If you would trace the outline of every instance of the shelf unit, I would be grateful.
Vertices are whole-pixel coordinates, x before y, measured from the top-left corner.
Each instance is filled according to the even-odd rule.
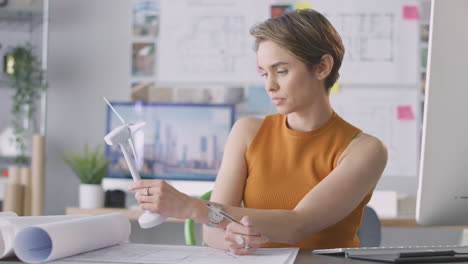
[[[3,62],[3,57],[10,47],[22,44],[26,41],[31,42],[34,46],[38,47],[37,54],[41,58],[45,56],[46,49],[44,49],[47,39],[44,37],[47,32],[47,21],[46,16],[48,13],[48,0],[15,0],[13,1],[8,1],[5,6],[0,7],[0,52],[1,58],[0,63],[1,67],[0,82],[0,88],[6,87],[7,82],[5,82],[3,72],[4,67]]]
[[[0,30],[21,31],[31,32],[35,27],[41,25],[43,21],[42,20],[42,13],[35,11],[5,11],[0,13]]]
[[[28,42],[33,45],[36,56],[40,59],[42,63],[41,67],[45,72],[47,68],[47,57],[48,11],[48,0],[16,0],[14,1],[8,1],[7,5],[0,7],[0,135],[8,127],[11,122],[11,97],[13,92],[10,88],[9,82],[4,73],[4,56],[11,48],[19,45],[23,45]],[[46,93],[44,93],[37,105],[35,120],[37,120],[36,125],[33,129],[35,133],[45,134],[45,119]],[[14,163],[14,157],[8,156],[8,154],[2,153],[2,145],[0,145],[0,173]]]

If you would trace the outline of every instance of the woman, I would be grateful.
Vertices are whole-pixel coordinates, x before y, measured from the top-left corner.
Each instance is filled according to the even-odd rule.
[[[178,218],[189,218],[204,224],[204,240],[211,247],[228,250],[236,254],[250,254],[260,247],[290,247],[313,248],[354,247],[359,245],[357,233],[365,206],[386,165],[387,155],[385,146],[376,138],[366,134],[342,119],[333,110],[329,101],[329,90],[336,81],[344,53],[344,49],[339,35],[325,17],[313,10],[301,10],[287,13],[268,20],[254,27],[250,32],[256,39],[256,50],[259,69],[265,81],[266,90],[279,113],[262,118],[242,118],[235,123],[226,144],[222,164],[218,174],[211,198],[210,209],[204,201],[182,194],[161,180],[144,180],[133,184],[130,189],[136,191],[136,198],[143,209]],[[241,219],[242,225],[218,216],[220,209],[237,219]],[[146,191],[151,195],[142,196]]]

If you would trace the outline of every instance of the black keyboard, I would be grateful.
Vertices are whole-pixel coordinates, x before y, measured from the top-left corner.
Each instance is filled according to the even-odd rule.
[[[386,247],[371,247],[349,248],[341,248],[321,249],[313,250],[313,254],[330,255],[343,255],[348,257],[358,255],[370,255],[393,254],[409,253],[420,252],[453,251],[457,253],[458,254],[468,254],[468,245],[437,245],[433,246],[408,246]]]

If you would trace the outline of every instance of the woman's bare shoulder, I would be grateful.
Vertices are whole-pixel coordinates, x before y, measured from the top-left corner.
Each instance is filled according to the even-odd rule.
[[[236,127],[236,125],[240,127],[246,132],[252,131],[256,132],[264,121],[264,118],[252,117],[244,117],[239,119],[238,119],[235,124]]]
[[[236,134],[236,137],[241,138],[248,144],[252,141],[260,127],[263,122],[264,118],[252,117],[244,117],[239,119],[235,122],[235,123],[233,127],[233,132],[232,133]]]
[[[386,149],[385,145],[381,140],[374,136],[365,133],[361,133],[355,137],[352,142],[353,144],[353,141],[356,146],[362,146],[366,145],[372,148],[382,149]]]
[[[385,145],[381,140],[374,136],[361,132],[354,138],[343,152],[339,159],[338,164],[344,158],[350,154],[355,155],[360,155],[364,152],[371,152],[378,156],[378,158],[387,160],[387,149]]]

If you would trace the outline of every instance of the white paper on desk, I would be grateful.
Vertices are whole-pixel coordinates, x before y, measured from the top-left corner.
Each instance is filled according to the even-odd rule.
[[[14,243],[14,248],[16,256],[21,260],[25,262],[34,263],[44,262],[114,245],[128,241],[131,229],[130,222],[128,218],[120,214],[113,213],[99,216],[92,216],[64,221],[33,226],[25,228],[17,234]]]
[[[239,264],[247,263],[266,264],[292,264],[294,261],[298,252],[298,248],[263,248],[259,249],[252,255],[234,255],[228,252],[208,247],[190,246],[173,246],[159,245],[137,244],[122,244],[102,249],[70,257],[61,259],[59,263],[137,263],[160,264],[217,264],[221,263],[226,264],[234,263]]]
[[[26,227],[47,223],[55,222],[86,217],[85,215],[73,215],[39,216],[29,216],[19,217],[15,214],[16,215],[4,216],[0,217],[0,259],[13,256],[14,255],[13,248],[13,244],[16,234]]]

